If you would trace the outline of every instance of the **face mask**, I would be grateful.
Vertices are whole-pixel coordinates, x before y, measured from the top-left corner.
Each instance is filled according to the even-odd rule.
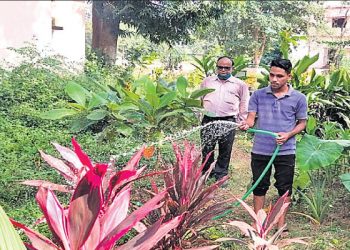
[[[221,80],[226,80],[231,77],[231,74],[229,73],[227,74],[218,74],[218,78]]]

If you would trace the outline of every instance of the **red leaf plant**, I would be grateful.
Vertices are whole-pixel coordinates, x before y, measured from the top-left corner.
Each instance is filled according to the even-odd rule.
[[[143,153],[144,147],[135,154],[121,171],[115,173],[106,163],[92,163],[87,155],[73,137],[72,142],[74,151],[54,143],[56,148],[60,153],[64,161],[45,154],[41,152],[43,158],[70,182],[70,185],[59,185],[43,181],[27,181],[22,183],[39,186],[36,198],[54,238],[53,241],[25,226],[17,222],[11,221],[15,226],[22,229],[30,240],[32,244],[26,244],[28,249],[38,250],[47,249],[82,250],[102,250],[111,249],[116,242],[153,210],[162,207],[167,194],[166,190],[158,193],[143,205],[128,215],[131,192],[131,182],[139,177],[144,168],[136,169]],[[134,238],[123,245],[120,249],[150,249],[171,230],[181,223],[183,216],[179,215],[165,222],[163,217]],[[64,208],[60,203],[52,190],[72,192],[72,196],[68,207]]]
[[[278,221],[288,207],[290,203],[286,202],[288,192],[280,197],[277,201],[274,206],[270,206],[266,214],[264,209],[259,210],[257,215],[252,208],[248,206],[245,202],[239,199],[238,200],[241,204],[248,212],[253,219],[256,225],[256,229],[250,225],[245,222],[241,221],[232,221],[228,223],[228,224],[239,228],[243,234],[249,236],[253,243],[246,243],[240,240],[232,238],[226,238],[218,239],[219,242],[231,240],[247,245],[249,249],[262,250],[277,250],[282,247],[289,245],[293,243],[308,244],[302,239],[306,238],[301,238],[285,239],[279,240],[279,238],[283,232],[286,227],[286,224],[278,230],[269,238],[268,237],[269,232],[277,225]]]
[[[164,169],[171,170],[164,173],[164,182],[169,194],[166,198],[164,206],[157,209],[157,213],[154,211],[147,217],[150,223],[164,216],[166,221],[183,215],[183,219],[175,229],[171,230],[167,236],[157,243],[157,249],[183,249],[195,245],[195,240],[198,244],[198,233],[209,226],[210,220],[215,216],[232,207],[231,204],[234,199],[216,203],[212,202],[216,190],[226,181],[228,176],[209,186],[205,184],[210,172],[214,166],[213,163],[209,169],[203,176],[202,171],[205,163],[201,164],[201,152],[195,148],[195,145],[185,141],[183,152],[177,144],[173,144],[176,160],[174,163],[167,163],[160,159],[159,161]],[[201,248],[202,249],[211,249],[216,248],[219,246],[213,245]],[[152,184],[155,193],[159,193],[155,183]]]

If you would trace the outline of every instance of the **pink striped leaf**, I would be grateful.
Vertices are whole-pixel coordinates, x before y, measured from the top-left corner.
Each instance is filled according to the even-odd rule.
[[[140,150],[133,155],[133,156],[128,162],[124,168],[124,170],[135,170],[139,163],[140,159],[141,159],[146,146],[144,145],[143,145]]]
[[[68,212],[68,232],[70,245],[72,250],[77,250],[84,244],[88,237],[100,212],[103,203],[102,190],[102,178],[105,173],[107,169],[107,164],[96,164],[96,169],[93,168],[89,170],[85,176],[81,179],[76,188],[70,203],[70,206]]]
[[[195,248],[186,249],[189,250],[206,250],[219,249],[220,245],[212,245],[211,246],[207,246]]]
[[[48,164],[59,172],[66,180],[70,181],[75,182],[77,177],[76,176],[69,166],[68,166],[61,160],[54,157],[50,155],[48,155],[43,152],[39,150],[41,156]]]
[[[110,194],[109,195],[108,200],[113,200],[115,196],[118,189],[124,185],[128,183],[137,179],[145,169],[147,167],[143,167],[137,170],[132,170],[124,169],[118,172],[111,178],[109,186],[109,190],[111,190]]]
[[[92,250],[96,248],[100,241],[101,237],[101,224],[99,218],[98,216],[91,231],[89,235],[89,236],[80,250]]]
[[[56,143],[52,143],[63,158],[64,159],[72,164],[73,168],[78,172],[83,166],[82,162],[80,160],[76,154],[75,152],[68,148],[60,145]]]
[[[128,232],[135,224],[141,220],[151,211],[160,207],[163,204],[159,204],[162,199],[164,199],[167,194],[167,191],[165,190],[155,196],[141,207],[136,210],[132,213],[125,219],[106,236],[101,242],[96,249],[97,250],[101,250],[110,249],[117,240],[118,240]]]
[[[283,210],[282,213],[283,215],[283,213],[286,208],[284,208],[286,203],[288,208],[289,203],[286,202],[288,194],[288,192],[287,192],[282,196],[280,197],[271,209],[268,214],[263,226],[270,230],[272,227],[276,218],[281,216],[281,210]]]
[[[36,199],[39,205],[54,236],[58,239],[61,246],[66,249],[70,247],[67,235],[66,218],[64,214],[64,210],[61,205],[52,191],[47,189],[48,188],[40,187],[36,195]]]
[[[119,250],[127,250],[131,249],[136,250],[149,250],[153,248],[168,232],[177,227],[182,220],[183,216],[183,215],[179,216],[178,216],[167,222],[162,224],[163,218],[160,219],[146,230],[136,236],[131,240],[122,246],[117,249]]]
[[[28,181],[23,181],[19,183],[22,184],[30,186],[40,187],[44,187],[46,188],[54,191],[65,192],[67,193],[70,192],[70,187],[69,187],[65,185],[56,184],[48,181],[40,180],[26,180]]]
[[[78,157],[81,163],[85,166],[89,167],[90,170],[94,169],[90,159],[86,153],[82,150],[80,146],[75,139],[76,138],[72,138],[72,142],[74,149],[74,151]]]
[[[31,229],[20,223],[10,219],[12,224],[16,227],[22,229],[26,235],[30,240],[32,244],[32,249],[38,249],[57,250],[59,249],[53,242],[43,235],[39,233],[34,231]]]
[[[108,207],[106,211],[103,215],[101,219],[101,238],[103,238],[107,235],[125,219],[127,215],[129,207],[130,199],[130,191],[131,193],[130,185],[128,185],[120,192],[116,196],[113,201]]]

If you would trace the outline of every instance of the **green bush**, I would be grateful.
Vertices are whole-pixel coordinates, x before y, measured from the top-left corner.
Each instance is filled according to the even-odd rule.
[[[55,153],[51,142],[56,142],[65,145],[71,145],[70,141],[73,136],[77,137],[89,154],[99,161],[107,161],[109,156],[123,152],[133,152],[133,147],[136,147],[136,141],[134,144],[127,138],[120,139],[110,135],[107,141],[102,135],[95,135],[89,131],[75,135],[69,131],[70,121],[66,119],[57,121],[44,120],[39,117],[42,111],[67,105],[68,97],[64,90],[67,83],[71,81],[77,82],[83,86],[94,86],[92,79],[101,82],[105,79],[108,83],[117,82],[112,76],[117,75],[116,71],[110,72],[102,71],[96,66],[91,66],[88,73],[76,74],[59,60],[51,57],[44,58],[40,56],[37,50],[32,47],[26,47],[15,51],[22,55],[25,60],[19,65],[7,70],[8,66],[0,68],[0,163],[1,167],[0,174],[0,203],[9,215],[19,221],[29,224],[34,222],[27,219],[36,220],[41,214],[34,200],[36,189],[22,185],[18,182],[29,179],[43,179],[60,183],[62,181],[58,174],[43,163],[39,154],[38,150],[42,150],[48,153]],[[129,155],[119,155],[118,162],[130,157]]]

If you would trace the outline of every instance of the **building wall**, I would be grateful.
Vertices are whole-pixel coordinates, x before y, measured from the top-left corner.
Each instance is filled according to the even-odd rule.
[[[323,42],[329,42],[333,42],[346,41],[350,40],[350,5],[345,5],[340,1],[325,1],[323,5],[325,10],[324,17],[325,23],[326,21],[327,30],[321,33],[311,30],[309,32],[309,40],[300,42],[300,45],[293,51],[292,56],[293,54],[292,60],[295,62],[301,58],[306,55],[315,56],[313,55],[319,54],[319,58],[317,62],[311,66],[318,71],[328,70],[330,61],[329,54],[330,50],[331,50],[330,46]],[[347,22],[343,28],[339,27],[332,27],[333,20],[334,20],[339,18],[344,18]],[[350,58],[350,47],[346,46],[344,49],[345,53],[345,57]]]
[[[19,48],[25,46],[26,42],[36,44],[37,48],[47,54],[59,54],[65,57],[69,61],[73,61],[79,63],[83,62],[85,55],[85,5],[84,1],[0,1],[0,60],[5,60],[16,64],[20,59],[17,54],[7,49],[9,47]],[[52,28],[53,20],[55,25],[64,28],[61,30],[55,30]]]

